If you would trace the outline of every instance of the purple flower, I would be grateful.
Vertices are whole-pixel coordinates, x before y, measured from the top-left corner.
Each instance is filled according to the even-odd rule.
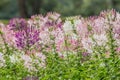
[[[16,43],[17,47],[21,49],[25,48],[26,44],[25,36],[25,32],[23,31],[18,31],[20,32],[15,32]]]
[[[33,29],[32,28],[28,34],[28,43],[31,47],[33,45],[40,40],[39,35],[40,32],[37,30]]]
[[[19,49],[28,49],[32,47],[34,45],[39,41],[39,30],[38,30],[34,27],[33,26],[29,26],[29,25],[25,19],[12,19],[10,22],[9,26],[11,31],[12,29],[14,31],[14,35],[16,39],[15,41],[16,45]]]
[[[90,53],[84,52],[82,54],[83,57],[86,57],[90,55]]]
[[[11,19],[9,23],[10,30],[14,30],[14,31],[26,29],[27,25],[27,21],[25,19],[21,19],[15,18],[16,19]]]
[[[34,45],[36,44],[34,43],[36,43],[40,40],[39,35],[39,31],[33,28],[27,28],[27,31],[25,30],[17,32],[15,32],[16,42],[17,47],[21,49],[26,48],[24,49],[28,49]],[[28,31],[30,32],[27,32]]]

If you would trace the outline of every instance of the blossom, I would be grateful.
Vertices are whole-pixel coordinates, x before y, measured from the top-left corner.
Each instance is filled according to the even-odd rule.
[[[93,20],[92,21],[89,25],[91,26],[94,33],[95,34],[100,34],[104,33],[105,35],[106,31],[106,28],[109,26],[106,26],[105,19],[103,17],[99,17]]]
[[[45,68],[46,64],[45,62],[46,58],[45,55],[41,54],[43,53],[36,53],[38,52],[34,53],[34,56],[30,55],[23,54],[21,57],[21,59],[22,59],[24,63],[24,67],[28,69],[28,71],[36,71],[40,68]]]
[[[0,43],[1,47],[0,45],[1,48],[4,44],[3,37],[4,39],[3,32],[3,28],[6,26],[2,23],[0,23]]]
[[[84,57],[88,57],[90,54],[86,52],[83,52],[82,55]]]
[[[118,52],[120,52],[120,47],[119,47],[115,50]]]
[[[104,34],[99,34],[101,35],[94,34],[93,37],[98,46],[105,46],[108,40],[106,35]]]
[[[15,33],[16,43],[17,47],[21,49],[30,48],[38,42],[40,38],[39,37],[39,31],[31,28],[28,28],[27,31],[20,31]]]
[[[12,36],[15,38],[15,43],[16,47],[18,47],[20,49],[29,49],[30,48],[38,42],[40,38],[39,37],[39,30],[38,30],[34,27],[29,25],[25,19],[14,19],[10,20],[10,22],[8,26],[8,27],[12,33],[12,30],[14,32]]]
[[[13,64],[16,63],[20,62],[19,56],[21,56],[17,54],[13,54],[13,55],[8,56],[10,57],[11,64],[12,62]]]
[[[46,21],[47,23],[48,18],[43,16],[44,15],[35,15],[31,16],[32,17],[28,20],[28,24],[31,26],[33,26],[37,28],[41,28],[45,27]]]
[[[61,15],[55,12],[51,13],[53,12],[49,12],[49,14],[48,12],[46,16],[50,18],[51,19],[57,21],[55,20],[59,19],[60,16]]]
[[[92,49],[95,45],[92,40],[91,38],[83,38],[81,41],[83,48],[83,49],[87,50],[88,53],[92,53],[94,51]]]
[[[72,25],[71,21],[65,21],[65,23],[63,25],[63,29],[66,34],[70,34],[73,30],[73,23]]]
[[[5,66],[5,61],[3,53],[0,52],[0,68]]]
[[[15,31],[19,30],[23,30],[26,29],[27,25],[27,21],[25,19],[21,19],[15,18],[13,19],[11,19],[9,23],[9,25],[10,29]]]
[[[32,59],[29,55],[25,55],[25,54],[21,56],[21,58],[24,62],[24,67],[28,69],[28,71],[31,71],[36,70],[35,67],[33,67],[32,63]]]
[[[81,38],[83,38],[88,36],[88,28],[86,23],[84,19],[83,20],[79,20],[79,24],[78,21],[76,27],[77,35]]]
[[[41,15],[37,15],[31,16],[31,18],[27,20],[21,18],[17,18],[11,19],[8,25],[4,27],[1,27],[1,31],[3,34],[4,38],[7,43],[9,47],[16,47],[17,49],[25,51],[27,53],[35,53],[31,51],[41,51],[51,52],[55,51],[59,53],[57,54],[61,54],[68,51],[68,52],[72,52],[75,53],[78,49],[78,47],[84,50],[85,50],[86,53],[92,53],[93,51],[93,47],[98,46],[105,46],[109,47],[107,43],[108,41],[107,34],[110,29],[109,30],[110,26],[112,29],[111,31],[114,39],[118,47],[120,47],[120,22],[120,14],[114,10],[107,10],[109,11],[104,11],[99,14],[101,15],[86,18],[80,17],[71,17],[64,20],[66,21],[62,21],[60,17],[60,14],[56,13],[47,13],[45,16]],[[1,26],[3,26],[2,23]]]
[[[39,67],[41,67],[45,68],[46,64],[46,56],[41,53],[36,53],[35,56],[36,58],[35,63],[38,64]]]
[[[1,26],[2,37],[4,40],[4,44],[5,42],[8,46],[13,47],[15,46],[15,40],[14,31],[11,31],[9,28],[9,26],[3,26],[2,28]]]

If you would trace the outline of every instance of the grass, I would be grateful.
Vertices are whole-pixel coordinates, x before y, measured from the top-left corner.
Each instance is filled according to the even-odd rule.
[[[3,24],[8,24],[9,20],[0,20],[0,22],[5,23]]]

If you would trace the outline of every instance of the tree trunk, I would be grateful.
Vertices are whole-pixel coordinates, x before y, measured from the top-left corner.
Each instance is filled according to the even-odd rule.
[[[26,4],[26,0],[18,0],[19,9],[20,13],[20,16],[24,18],[29,17],[28,14]]]
[[[118,2],[116,0],[112,0],[112,4],[113,8],[116,8],[116,6]]]
[[[33,1],[32,10],[32,14],[39,14],[40,12],[40,8],[43,2],[41,1],[43,0],[35,0]]]

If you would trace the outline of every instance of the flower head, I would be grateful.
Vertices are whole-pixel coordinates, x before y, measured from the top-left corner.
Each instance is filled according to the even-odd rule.
[[[27,21],[25,19],[21,19],[15,18],[16,19],[11,19],[9,23],[9,25],[10,29],[15,31],[19,30],[23,30],[26,29],[27,25]]]

